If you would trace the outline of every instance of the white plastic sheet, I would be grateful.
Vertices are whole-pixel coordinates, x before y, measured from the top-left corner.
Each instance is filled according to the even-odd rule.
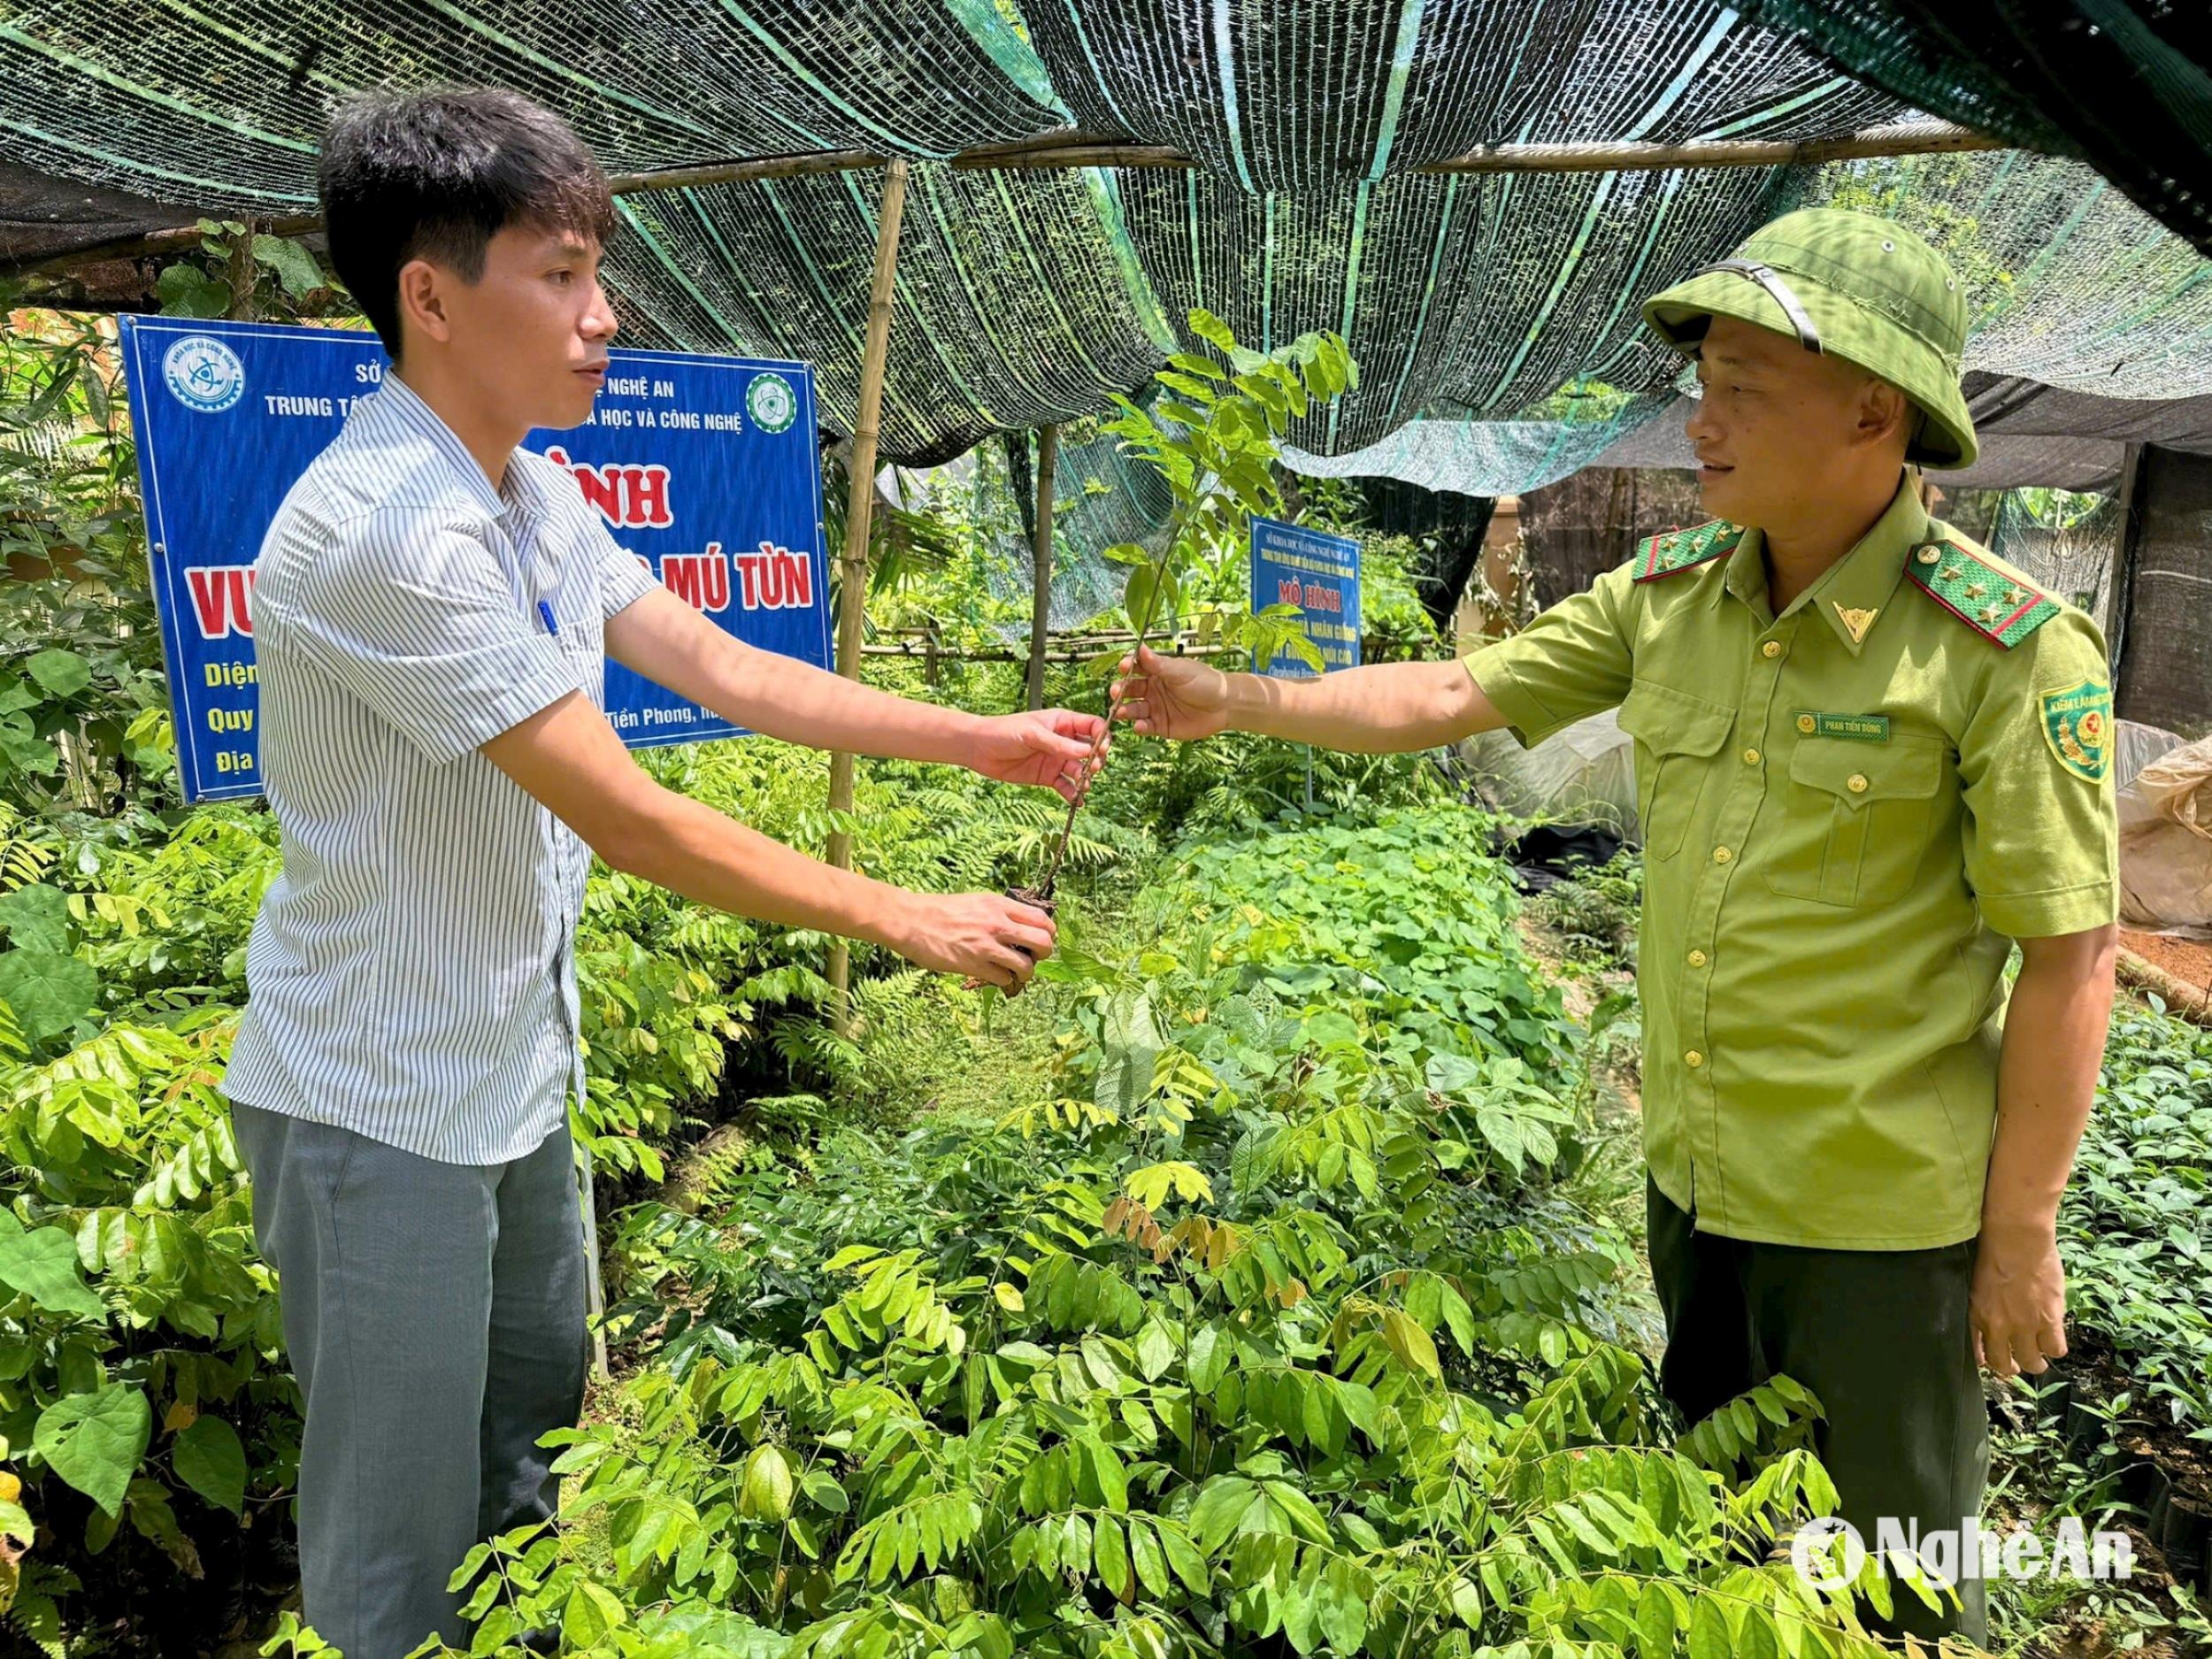
[[[2154,750],[2150,736],[2138,739],[2139,770],[2129,777],[2130,722],[2119,727],[2122,785],[2119,794],[2121,920],[2131,928],[2212,940],[2212,737],[2185,745],[2172,734],[2143,726],[2135,731],[2172,740],[2162,751]]]
[[[1525,751],[1506,731],[1482,733],[1459,746],[1459,758],[1471,775],[1478,795],[1493,810],[1532,821],[1599,826],[1631,841],[1640,840],[1632,741],[1619,729],[1614,710],[1606,710],[1568,727]]]

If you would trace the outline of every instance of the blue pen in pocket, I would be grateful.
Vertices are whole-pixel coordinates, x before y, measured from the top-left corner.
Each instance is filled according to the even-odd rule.
[[[555,615],[549,601],[541,598],[537,603],[537,610],[549,634],[557,636],[558,631]]]

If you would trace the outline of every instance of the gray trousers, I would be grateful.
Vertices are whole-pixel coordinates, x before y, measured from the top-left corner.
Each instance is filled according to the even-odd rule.
[[[557,1486],[540,1436],[578,1421],[586,1373],[585,1248],[570,1137],[565,1125],[522,1159],[490,1167],[439,1163],[332,1127],[233,1102],[236,1139],[251,1176],[255,1228],[264,1256],[280,1276],[282,1326],[306,1405],[297,1495],[304,1619],[350,1659],[400,1659],[433,1633],[466,1646],[449,1577],[476,1541],[553,1514]]]

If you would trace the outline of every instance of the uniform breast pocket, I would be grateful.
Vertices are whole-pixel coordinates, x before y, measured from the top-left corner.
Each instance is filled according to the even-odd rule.
[[[1927,847],[1932,815],[1947,770],[1946,747],[1938,740],[1899,736],[1878,745],[1822,737],[1801,738],[1791,756],[1788,784],[1767,809],[1779,813],[1769,829],[1765,864],[1769,886],[1780,895],[1839,907],[1864,907],[1895,901],[1909,887]]]
[[[1618,710],[1618,725],[1634,740],[1640,819],[1647,858],[1664,861],[1677,855],[1692,822],[1716,754],[1725,741],[1734,719],[1734,710],[1651,681],[1636,681]]]

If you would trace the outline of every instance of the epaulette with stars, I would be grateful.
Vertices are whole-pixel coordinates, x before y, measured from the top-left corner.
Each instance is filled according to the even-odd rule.
[[[1997,567],[1976,549],[1947,538],[1917,546],[1907,558],[1906,572],[1923,591],[1974,630],[2008,650],[2061,612],[2061,604]]]
[[[1709,562],[1732,552],[1743,538],[1742,526],[1716,519],[1694,527],[1662,533],[1649,537],[1640,549],[1636,582],[1648,581]]]

